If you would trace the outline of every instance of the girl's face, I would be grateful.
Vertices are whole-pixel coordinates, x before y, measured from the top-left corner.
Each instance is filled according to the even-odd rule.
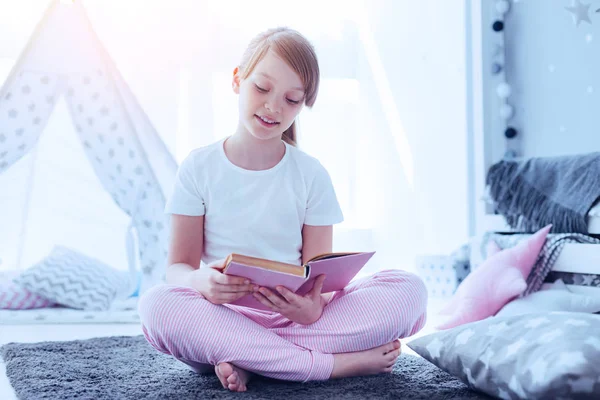
[[[239,106],[240,128],[243,128],[254,137],[261,140],[267,140],[275,138],[280,138],[284,131],[289,128],[304,105],[304,91],[302,81],[295,71],[273,51],[269,51],[257,64],[251,74],[245,79],[240,78],[240,71],[236,68],[233,81],[234,92],[240,95],[239,100]]]

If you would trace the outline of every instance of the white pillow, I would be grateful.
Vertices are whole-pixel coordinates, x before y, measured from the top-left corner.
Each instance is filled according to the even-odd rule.
[[[13,271],[0,271],[0,309],[20,310],[21,309],[33,309],[40,308],[51,307],[55,304],[46,298],[30,292],[13,282],[13,279],[19,275],[21,271],[15,270]]]
[[[593,296],[571,292],[561,279],[551,284],[544,284],[543,289],[522,298],[518,298],[505,305],[495,316],[504,317],[548,311],[595,313],[600,311],[600,296]]]
[[[66,247],[56,246],[47,257],[32,267],[26,270],[18,277],[14,279],[15,283],[28,290],[62,305],[76,309],[93,310],[99,311],[108,310],[113,301],[131,292],[132,283],[128,273],[118,271],[99,261],[84,255]]]

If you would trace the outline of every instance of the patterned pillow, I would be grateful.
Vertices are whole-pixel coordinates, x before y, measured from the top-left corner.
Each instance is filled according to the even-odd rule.
[[[473,388],[502,399],[600,398],[600,315],[569,312],[548,312],[506,317],[494,317],[414,339],[407,346],[437,366],[461,379]]]
[[[71,308],[100,311],[107,310],[115,299],[122,296],[130,287],[130,280],[127,273],[115,270],[99,261],[62,246],[56,246],[48,256],[37,264],[26,270],[18,277],[14,279],[15,283],[32,292],[47,298],[57,303]]]
[[[529,295],[513,300],[502,308],[496,315],[498,317],[519,315],[530,313],[537,313],[547,311],[556,311],[594,313],[600,312],[600,296],[583,293],[575,293],[569,290],[563,281],[558,281],[553,284],[544,284],[540,290]]]
[[[1,273],[0,276],[0,309],[6,309],[17,310],[51,307],[55,304],[46,298],[30,292],[13,282],[13,277],[18,275],[18,272],[13,274]]]

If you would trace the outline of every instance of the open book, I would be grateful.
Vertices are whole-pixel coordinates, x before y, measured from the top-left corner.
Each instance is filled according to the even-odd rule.
[[[337,291],[344,289],[376,252],[353,252],[351,253],[327,253],[312,258],[302,266],[236,254],[231,254],[227,257],[223,273],[247,278],[257,285],[268,288],[277,293],[275,287],[280,285],[285,287],[299,295],[304,295],[310,291],[317,276],[325,273],[326,277],[323,286],[322,293]],[[263,305],[250,294],[239,299],[231,304],[265,310],[271,310]]]

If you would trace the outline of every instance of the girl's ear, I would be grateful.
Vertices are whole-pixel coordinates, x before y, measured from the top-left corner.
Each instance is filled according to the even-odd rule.
[[[233,71],[232,87],[234,92],[234,93],[239,94],[240,84],[240,72],[239,67],[236,67]]]

